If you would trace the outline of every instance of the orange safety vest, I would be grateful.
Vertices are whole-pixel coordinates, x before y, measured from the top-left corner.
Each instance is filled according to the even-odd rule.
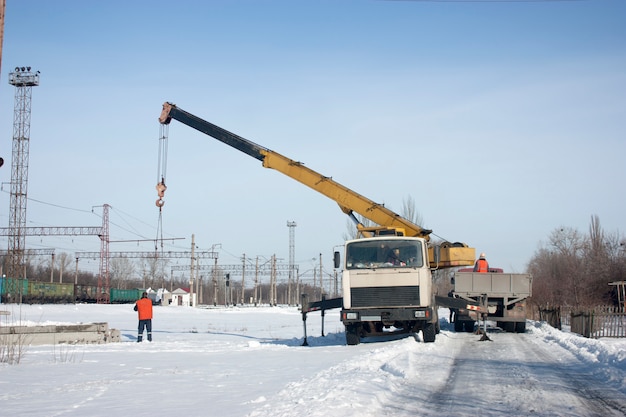
[[[152,313],[152,302],[150,298],[142,298],[136,302],[136,308],[138,312],[138,320],[148,320],[152,319],[153,314]]]
[[[488,262],[484,259],[478,259],[474,267],[474,272],[485,273],[489,272],[489,267]]]

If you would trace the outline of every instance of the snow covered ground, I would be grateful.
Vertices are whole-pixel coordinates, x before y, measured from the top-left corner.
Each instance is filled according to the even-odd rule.
[[[310,314],[307,322],[309,346],[303,348],[303,327],[300,312],[294,307],[220,308],[155,307],[154,342],[135,343],[137,319],[131,305],[0,305],[0,310],[9,310],[12,315],[0,317],[0,326],[19,323],[42,324],[105,322],[122,332],[122,343],[99,345],[28,346],[19,365],[0,365],[0,414],[8,416],[247,416],[251,417],[310,416],[526,416],[626,416],[626,339],[591,340],[535,322],[529,322],[526,334],[506,334],[494,328],[489,334],[491,342],[480,342],[476,334],[455,333],[446,320],[447,310],[440,311],[442,330],[435,343],[423,344],[420,335],[385,341],[378,340],[347,347],[337,310],[325,313],[325,337],[321,336],[321,314]]]

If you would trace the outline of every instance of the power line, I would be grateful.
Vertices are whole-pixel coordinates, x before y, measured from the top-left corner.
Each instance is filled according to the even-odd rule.
[[[591,1],[589,0],[384,0],[386,1],[409,2],[429,2],[452,3],[540,3],[573,2],[580,2]]]

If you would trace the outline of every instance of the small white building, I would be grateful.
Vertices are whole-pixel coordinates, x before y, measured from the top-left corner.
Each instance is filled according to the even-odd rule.
[[[196,305],[196,294],[194,293],[192,297],[188,289],[179,288],[170,293],[171,297],[171,301],[169,305],[174,306],[190,306],[192,307]]]
[[[148,297],[152,300],[154,305],[169,305],[171,302],[171,294],[168,290],[164,288],[160,288],[155,290],[151,288],[147,288]]]

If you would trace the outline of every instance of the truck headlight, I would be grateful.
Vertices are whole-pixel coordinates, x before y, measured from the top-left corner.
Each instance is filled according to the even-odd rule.
[[[358,319],[358,314],[355,312],[350,312],[346,313],[346,319],[350,320],[354,320]]]
[[[418,318],[425,318],[426,316],[426,312],[421,310],[417,311],[415,311],[415,317]]]

